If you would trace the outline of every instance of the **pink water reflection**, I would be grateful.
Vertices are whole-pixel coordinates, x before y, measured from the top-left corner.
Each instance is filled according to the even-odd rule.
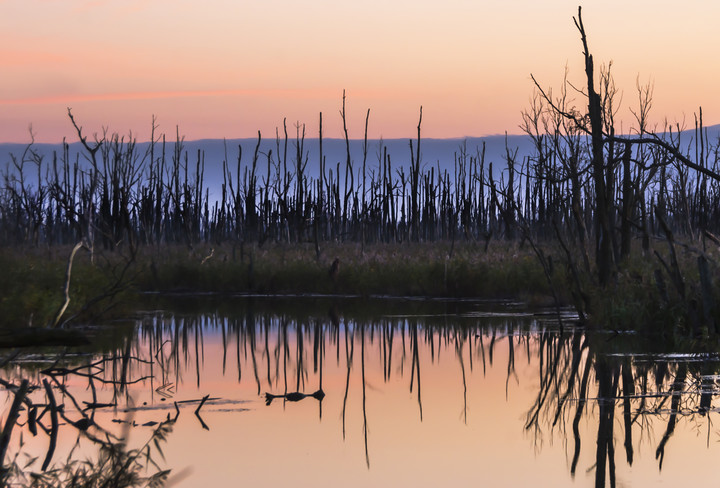
[[[118,408],[97,409],[94,421],[110,431],[121,432],[114,419],[132,420],[132,442],[143,442],[152,430],[142,424],[176,416],[175,401],[180,413],[164,450],[166,466],[183,475],[181,486],[379,486],[595,486],[598,445],[598,375],[595,363],[588,367],[587,402],[577,426],[581,449],[571,474],[577,440],[572,429],[586,360],[599,358],[592,348],[579,348],[585,336],[546,332],[547,322],[529,315],[463,318],[393,317],[359,323],[346,316],[334,324],[319,317],[298,320],[270,314],[230,318],[219,315],[184,317],[164,313],[144,318],[137,343],[131,346],[125,378],[142,379],[119,392],[110,385],[96,384],[98,402],[118,403]],[[612,458],[603,482],[609,486],[612,475],[619,486],[650,486],[710,479],[718,452],[714,409],[703,415],[697,412],[698,396],[690,391],[694,380],[691,373],[683,385],[682,412],[665,447],[662,471],[655,456],[670,417],[671,396],[632,400],[633,463],[627,463],[622,398],[614,399]],[[654,365],[647,374],[640,360],[631,369],[638,387],[643,381],[659,392],[670,390],[679,365],[670,362],[667,376],[660,378]],[[264,393],[313,392],[322,389],[326,396],[320,401],[310,396],[294,403],[277,397],[267,406]],[[87,378],[65,377],[68,390],[79,398],[88,398]],[[48,440],[39,435],[24,446],[43,454]],[[76,436],[68,435],[59,445],[56,461],[69,451]],[[103,372],[103,378],[116,379],[122,374],[121,361]],[[609,377],[618,397],[623,397],[619,368]],[[196,417],[194,412],[203,396],[210,396]],[[126,411],[129,398],[133,402],[132,417]],[[543,384],[551,385],[543,395]]]

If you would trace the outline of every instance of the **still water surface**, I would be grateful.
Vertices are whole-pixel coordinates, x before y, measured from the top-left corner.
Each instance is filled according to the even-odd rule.
[[[129,426],[130,443],[144,443],[152,433],[153,423],[178,416],[158,463],[173,470],[177,486],[331,487],[342,486],[659,486],[715,480],[720,447],[715,400],[719,366],[717,354],[690,354],[662,350],[643,337],[619,333],[590,333],[574,327],[571,316],[563,317],[562,327],[553,311],[531,311],[512,303],[306,298],[183,298],[155,302],[150,310],[140,312],[124,345],[106,354],[80,358],[80,365],[106,358],[90,375],[69,374],[55,379],[67,389],[56,393],[68,419],[76,418],[83,401],[117,405],[92,410],[95,423],[87,432],[102,429],[119,434]],[[30,376],[39,384],[44,376],[37,372],[40,356],[18,360],[4,373],[9,380]],[[61,427],[53,463],[62,463],[81,434],[66,422]],[[23,432],[23,452],[42,457],[47,453],[48,437]],[[75,456],[91,455],[83,440]],[[5,411],[13,399],[7,395]]]

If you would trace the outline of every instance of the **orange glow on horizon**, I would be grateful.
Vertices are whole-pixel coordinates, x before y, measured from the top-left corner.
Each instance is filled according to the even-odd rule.
[[[259,131],[272,134],[285,118],[307,124],[315,132],[319,112],[323,112],[327,137],[341,137],[343,125],[339,119],[343,90],[347,91],[348,116],[353,118],[350,137],[361,138],[366,110],[371,109],[369,137],[413,137],[420,105],[424,106],[423,133],[426,137],[461,137],[520,132],[521,111],[528,107],[533,90],[531,72],[543,86],[559,89],[565,65],[574,84],[582,87],[583,73],[580,42],[571,18],[577,14],[577,3],[566,0],[513,2],[452,0],[440,3],[429,0],[369,0],[361,5],[317,0],[301,3],[278,0],[247,4],[223,0],[212,0],[202,3],[166,0],[43,2],[39,0],[8,0],[0,3],[0,69],[4,70],[0,93],[0,142],[27,141],[27,126],[32,123],[38,142],[57,142],[74,134],[65,113],[68,105],[76,111],[82,126],[98,128],[108,124],[118,132],[144,134],[154,114],[166,128],[178,125],[188,139],[252,137]],[[702,105],[706,126],[720,122],[720,100],[714,95],[720,76],[720,66],[712,62],[719,39],[713,20],[720,16],[720,6],[695,0],[680,5],[666,0],[651,3],[610,0],[601,7],[585,5],[583,17],[597,68],[610,62],[623,101],[616,119],[628,128],[633,120],[630,110],[636,106],[635,82],[655,81],[655,96],[651,116],[655,122],[688,120]]]

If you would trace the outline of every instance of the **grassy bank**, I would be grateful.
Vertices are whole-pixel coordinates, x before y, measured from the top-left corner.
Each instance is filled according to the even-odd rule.
[[[538,302],[548,302],[552,293],[542,269],[530,249],[502,242],[492,243],[486,252],[482,245],[441,243],[419,244],[378,244],[364,247],[354,243],[324,246],[319,259],[312,244],[298,245],[269,244],[264,246],[202,246],[190,251],[186,247],[170,246],[143,249],[126,270],[127,258],[120,253],[90,253],[84,250],[78,253],[73,263],[69,292],[71,300],[63,317],[77,316],[78,321],[89,320],[97,313],[119,311],[131,304],[139,292],[195,292],[279,294],[335,294],[497,298],[512,298]],[[0,253],[0,265],[5,270],[0,277],[0,320],[3,326],[44,325],[50,323],[63,303],[67,260],[70,249],[54,248],[29,250],[3,249]],[[338,262],[337,272],[330,273],[336,258]]]
[[[125,316],[133,311],[142,292],[169,292],[235,294],[239,293],[280,295],[284,294],[373,295],[521,300],[533,305],[555,305],[573,305],[584,311],[591,324],[609,329],[631,329],[659,333],[678,333],[691,337],[717,333],[716,304],[720,302],[714,277],[718,274],[716,249],[708,247],[702,252],[688,244],[677,246],[674,260],[666,242],[658,240],[647,253],[638,253],[638,258],[623,263],[613,282],[602,287],[578,265],[580,258],[568,261],[563,251],[550,243],[540,246],[544,263],[527,243],[497,240],[485,248],[484,243],[453,242],[376,244],[363,246],[357,243],[325,244],[318,255],[313,244],[219,245],[145,247],[131,258],[120,250],[110,252],[81,250],[74,259],[69,289],[70,302],[60,322],[91,323],[114,316]],[[51,325],[63,303],[69,248],[3,249],[0,253],[0,294],[0,325],[7,327]],[[704,281],[700,276],[699,258],[705,259],[709,274]]]

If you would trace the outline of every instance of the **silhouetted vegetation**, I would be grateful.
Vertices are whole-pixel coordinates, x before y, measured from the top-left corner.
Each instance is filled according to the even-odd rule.
[[[591,316],[606,323],[653,322],[655,330],[680,330],[697,337],[720,333],[715,277],[717,270],[714,248],[720,241],[719,141],[710,139],[699,111],[692,131],[678,125],[649,128],[652,86],[639,86],[635,126],[620,136],[614,125],[619,95],[608,66],[596,70],[579,10],[575,21],[582,40],[587,83],[577,103],[571,98],[569,81],[556,94],[537,83],[532,105],[523,115],[523,129],[534,144],[533,153],[525,155],[508,146],[503,161],[486,161],[484,149],[472,154],[460,145],[451,165],[422,161],[421,108],[416,139],[409,139],[407,154],[392,155],[381,144],[373,164],[367,143],[368,110],[361,163],[350,155],[344,96],[341,114],[347,150],[345,161],[327,161],[322,151],[322,113],[319,120],[320,159],[311,162],[305,148],[306,126],[297,123],[294,138],[288,135],[287,122],[275,133],[275,150],[260,152],[261,134],[254,149],[239,147],[237,160],[206,161],[203,152],[189,155],[179,134],[170,142],[153,127],[150,144],[141,152],[134,138],[105,133],[89,138],[68,110],[84,152],[72,159],[67,144],[48,161],[29,144],[21,155],[11,155],[0,190],[0,241],[6,248],[86,249],[93,263],[101,253],[112,264],[115,278],[126,278],[127,267],[142,257],[145,288],[166,289],[173,270],[159,268],[168,262],[168,249],[186,248],[189,261],[174,259],[169,268],[189,267],[187,287],[216,278],[201,267],[218,261],[240,263],[242,276],[230,285],[237,291],[317,291],[269,284],[254,261],[262,249],[293,246],[315,257],[315,268],[299,264],[297,281],[328,283],[320,292],[354,291],[343,278],[348,268],[317,278],[337,256],[325,251],[340,244],[355,244],[353,255],[364,257],[373,247],[395,245],[399,254],[414,253],[413,243],[442,243],[433,265],[452,269],[461,243],[480,255],[495,239],[508,248],[531,251],[546,282],[539,291],[553,295],[557,304],[570,300],[583,318]],[[207,164],[222,164],[222,183],[211,191],[204,179]],[[61,325],[69,298],[67,285],[63,300],[50,324]],[[120,290],[118,280],[106,285],[105,296],[113,296]],[[453,291],[445,289],[443,294],[463,294],[465,284]],[[374,292],[391,292],[380,284]],[[67,283],[73,258],[68,259]],[[439,287],[422,287],[435,294]]]

